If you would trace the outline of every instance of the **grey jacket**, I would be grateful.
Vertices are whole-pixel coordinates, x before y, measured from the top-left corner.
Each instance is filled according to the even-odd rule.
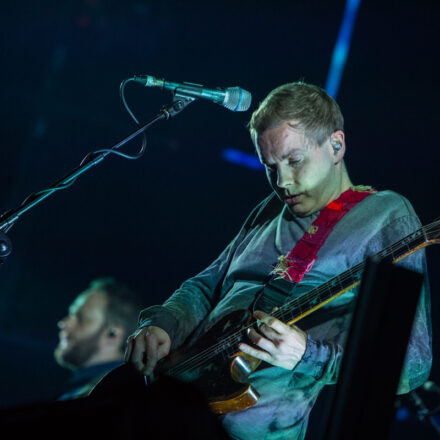
[[[249,307],[280,256],[288,253],[309,228],[320,212],[305,218],[299,218],[291,215],[284,204],[271,194],[252,212],[237,235],[216,260],[199,274],[189,279],[161,306],[150,307],[141,312],[140,326],[155,325],[165,329],[171,337],[173,348],[179,347],[191,333],[196,338],[221,318],[232,311]],[[309,414],[323,386],[336,383],[351,316],[346,314],[307,329],[308,338],[306,351],[302,359],[293,371],[272,367],[256,371],[250,377],[250,383],[261,395],[259,402],[247,410],[228,414],[223,417],[223,423],[231,437],[239,439],[302,439],[305,435]],[[311,269],[293,291],[292,297],[298,296],[348,269],[419,228],[420,222],[411,205],[403,196],[391,191],[383,191],[366,198],[341,219],[318,252],[318,257]],[[426,276],[399,386],[399,393],[407,392],[423,384],[428,378],[432,360],[432,346],[429,289],[428,281]],[[426,273],[425,252],[421,250],[402,260],[401,265],[416,271]],[[334,308],[352,303],[357,293],[353,288],[315,313],[324,313]],[[296,324],[301,328],[301,321]]]

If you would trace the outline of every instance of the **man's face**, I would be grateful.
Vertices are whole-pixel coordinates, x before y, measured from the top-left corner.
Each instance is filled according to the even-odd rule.
[[[285,122],[283,124],[265,131],[258,136],[255,143],[261,162],[265,165],[268,178],[272,187],[278,195],[288,206],[290,211],[295,215],[302,217],[308,216],[324,207],[338,195],[339,176],[336,171],[334,151],[329,140],[320,146],[313,142],[306,139],[304,133]]]
[[[99,343],[102,335],[105,329],[105,313],[107,304],[107,300],[104,294],[98,291],[86,291],[78,296],[69,308],[68,316],[62,319],[58,324],[60,330],[59,335],[59,342],[54,353],[57,363],[67,368],[74,370],[88,366],[91,360],[96,354],[100,347]]]

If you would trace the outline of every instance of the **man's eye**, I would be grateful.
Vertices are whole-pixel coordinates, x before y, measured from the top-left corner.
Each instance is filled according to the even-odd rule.
[[[302,163],[302,158],[297,158],[299,159],[290,159],[289,161],[289,165],[294,167],[297,166]]]
[[[84,320],[84,316],[80,313],[76,313],[75,315],[75,319],[76,318],[78,322],[83,322]]]

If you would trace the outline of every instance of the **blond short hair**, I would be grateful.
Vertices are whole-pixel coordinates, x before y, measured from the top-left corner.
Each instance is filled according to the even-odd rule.
[[[304,131],[306,138],[320,145],[328,139],[334,131],[344,129],[344,120],[339,106],[334,99],[318,86],[299,81],[282,85],[271,91],[254,112],[248,125],[252,138],[255,141],[257,135],[269,129],[280,125],[285,122],[295,123],[294,127]]]

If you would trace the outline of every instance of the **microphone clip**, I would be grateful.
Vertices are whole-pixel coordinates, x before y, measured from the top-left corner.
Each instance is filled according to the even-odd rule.
[[[165,119],[167,120],[176,115],[185,109],[189,104],[193,102],[196,98],[190,97],[183,95],[179,95],[178,93],[174,93],[174,98],[172,104],[164,105],[161,109],[161,113],[165,115]]]

